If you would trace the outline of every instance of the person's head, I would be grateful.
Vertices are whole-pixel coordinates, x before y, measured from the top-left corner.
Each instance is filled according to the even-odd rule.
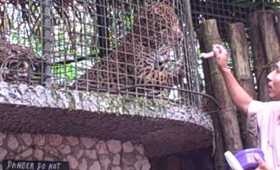
[[[269,96],[273,99],[276,100],[280,100],[280,61],[279,61],[275,64],[275,68],[269,73],[267,77],[268,79]]]

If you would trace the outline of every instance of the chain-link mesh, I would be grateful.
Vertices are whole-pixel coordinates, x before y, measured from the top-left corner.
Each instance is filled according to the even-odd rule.
[[[220,33],[222,37],[222,38],[226,38],[226,34],[227,34],[226,30],[228,25],[228,23],[237,22],[241,22],[245,24],[247,24],[249,13],[255,9],[255,6],[251,5],[254,2],[242,0],[191,0],[192,18],[193,16],[194,27],[197,28],[199,24],[205,20],[210,19],[216,19]]]
[[[254,11],[258,9],[263,9],[262,0],[231,0],[190,0],[191,4],[193,24],[194,24],[194,29],[196,32],[200,32],[200,24],[206,20],[211,19],[215,19],[217,24],[219,33],[222,40],[229,53],[231,53],[231,49],[229,47],[229,25],[235,23],[239,22],[244,24],[247,36],[246,37],[250,47],[250,38],[249,34],[250,27],[249,20],[250,14]],[[203,70],[202,65],[202,61],[198,59],[198,64],[201,81],[201,90],[205,90],[206,82],[205,76],[202,70]],[[229,66],[233,68],[233,62],[231,58],[229,60]],[[252,53],[251,49],[253,48],[249,48],[250,58]],[[253,72],[253,67],[251,67],[251,68]],[[200,47],[197,49],[201,50]]]
[[[191,33],[190,23],[186,13],[188,9],[184,0],[165,0],[161,1],[149,0],[44,0],[37,1],[27,0],[6,0],[1,2],[0,10],[1,54],[1,79],[10,82],[17,83],[40,84],[48,87],[72,90],[80,90],[146,97],[150,99],[159,98],[190,105],[199,105],[199,93],[191,93],[199,91],[199,86],[197,70],[197,63],[194,39]],[[204,2],[195,0],[192,4],[194,18],[200,18],[201,11],[196,5],[200,8]],[[213,5],[206,12],[214,9]],[[199,21],[195,19],[195,25]],[[214,5],[219,3],[213,1]]]

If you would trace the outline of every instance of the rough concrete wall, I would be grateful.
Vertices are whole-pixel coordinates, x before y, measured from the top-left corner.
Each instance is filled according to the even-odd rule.
[[[11,84],[4,82],[0,82],[0,103],[30,106],[33,106],[43,108],[53,108],[66,109],[70,111],[79,110],[102,113],[108,113],[116,115],[138,116],[150,118],[160,118],[184,122],[188,122],[196,124],[212,131],[213,129],[211,118],[208,114],[200,111],[197,108],[174,103],[166,100],[154,99],[156,100],[148,100],[144,98],[138,97],[116,95],[112,95],[107,93],[83,92],[77,91],[66,91],[62,90],[48,89],[42,86],[29,86],[25,84]]]
[[[59,134],[65,136],[81,136],[94,137],[105,140],[114,139],[125,141],[132,141],[143,144],[146,149],[146,154],[150,157],[165,155],[207,147],[212,144],[212,135],[213,129],[212,122],[209,115],[195,107],[182,105],[182,104],[161,99],[156,99],[152,100],[139,97],[116,95],[106,93],[102,93],[60,90],[51,88],[49,89],[42,86],[34,86],[23,84],[11,84],[0,81],[0,132],[7,132],[17,134],[23,133],[38,134]]]
[[[24,160],[33,160],[56,161],[68,161],[71,170],[149,170],[151,167],[149,161],[145,155],[143,145],[133,144],[130,141],[122,142],[118,140],[111,140],[105,141],[94,138],[80,137],[66,136],[47,134],[48,135],[20,134],[8,134],[0,133],[0,161],[5,159]],[[0,166],[0,170],[2,170],[2,166]]]

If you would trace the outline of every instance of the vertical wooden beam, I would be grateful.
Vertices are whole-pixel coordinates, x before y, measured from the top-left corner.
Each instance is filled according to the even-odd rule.
[[[278,11],[274,11],[274,23],[277,35],[277,37],[280,44],[280,11],[276,10]]]
[[[264,44],[265,53],[266,55],[268,64],[270,64],[274,63],[280,59],[280,47],[276,30],[274,23],[274,12],[270,10],[266,10],[266,11],[261,12],[259,18],[259,24],[262,40]]]
[[[225,152],[223,135],[222,130],[221,123],[219,118],[220,117],[216,115],[217,113],[215,114],[211,114],[211,118],[213,122],[214,132],[214,144],[212,147],[214,155],[214,166],[216,170],[224,170],[225,165],[224,164],[224,152]],[[204,76],[205,86],[206,91],[208,95],[214,96],[212,84],[210,83],[211,81],[209,62],[205,61],[203,62],[202,63]],[[203,36],[199,36],[199,34],[203,32],[203,27],[200,27],[198,32],[198,36],[200,43],[200,49],[204,51],[211,49],[211,47],[206,47],[209,45],[205,43],[204,44]],[[206,100],[202,103],[203,107],[207,110],[213,110],[217,109],[214,103],[210,102]]]
[[[216,99],[219,103],[222,109],[221,113],[219,113],[215,116],[218,116],[221,122],[224,140],[226,149],[229,150],[234,151],[242,149],[243,146],[241,140],[239,127],[236,110],[233,104],[229,95],[225,84],[222,76],[217,67],[217,65],[213,59],[208,60],[204,60],[203,62],[207,62],[209,66],[209,72],[204,76],[210,77],[210,82],[205,83],[212,83],[212,90]],[[212,44],[223,44],[219,34],[216,20],[211,20],[206,20],[201,26],[201,31],[199,34],[200,38],[200,42],[205,48],[204,50],[208,51],[212,50]]]
[[[249,58],[249,49],[248,42],[246,36],[245,28],[243,23],[236,23],[232,24],[229,24],[229,33],[228,31],[229,36],[229,40],[232,52],[231,52],[233,60],[234,67],[236,77],[242,87],[254,98],[256,97],[256,94],[254,86],[253,79],[251,72]],[[257,147],[258,142],[257,123],[256,117],[254,117],[250,118],[248,122],[247,119],[246,114],[241,113],[240,118],[241,116],[240,123],[241,133],[243,138],[244,144],[247,147]]]
[[[269,100],[268,92],[267,79],[267,75],[271,69],[271,64],[275,63],[276,61],[280,59],[280,48],[278,36],[277,31],[278,30],[277,25],[275,26],[274,15],[272,10],[265,11],[261,10],[255,12],[250,15],[250,30],[251,36],[250,36],[252,44],[252,51],[254,56],[255,62],[254,67],[255,65],[256,80],[258,88],[258,99],[265,101]]]

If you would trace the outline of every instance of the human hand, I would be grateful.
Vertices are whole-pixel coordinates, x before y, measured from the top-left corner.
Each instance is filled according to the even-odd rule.
[[[224,70],[224,69],[228,69],[228,64],[227,66],[228,58],[228,53],[225,47],[219,44],[214,44],[213,47],[213,52],[216,59],[216,61],[219,67],[219,69]]]
[[[272,170],[266,163],[259,155],[255,155],[255,158],[258,163],[258,167],[254,170]]]

